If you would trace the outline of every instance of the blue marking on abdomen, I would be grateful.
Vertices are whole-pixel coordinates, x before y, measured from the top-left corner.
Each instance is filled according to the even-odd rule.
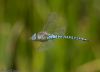
[[[79,37],[73,36],[62,36],[58,35],[57,38],[68,39],[77,40],[81,40],[86,41],[87,39]]]
[[[87,39],[79,37],[73,36],[64,36],[51,34],[49,35],[48,35],[47,39],[66,39],[79,40],[86,41]]]

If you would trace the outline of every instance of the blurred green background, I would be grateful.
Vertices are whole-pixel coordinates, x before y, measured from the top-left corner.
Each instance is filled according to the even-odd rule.
[[[0,0],[0,72],[48,72],[100,72],[100,30],[100,24],[99,26],[100,20],[100,0]],[[51,49],[50,50],[39,52],[35,50],[40,46],[41,42],[36,42],[28,39],[33,35],[31,34],[36,33],[42,30],[49,12],[50,13],[55,11],[58,15],[62,15],[63,19],[61,23],[59,23],[62,27],[63,25],[63,21],[66,21],[66,31],[65,35],[71,35],[83,37],[88,39],[90,41],[80,41],[74,40],[62,39],[54,40],[53,44],[55,44],[53,46],[50,44],[46,46],[46,48],[51,47]]]

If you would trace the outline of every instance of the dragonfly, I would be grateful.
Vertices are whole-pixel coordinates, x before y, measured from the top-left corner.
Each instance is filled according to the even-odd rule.
[[[39,31],[41,32],[35,33],[33,34],[31,38],[32,41],[38,41],[43,43],[40,47],[39,49],[42,50],[46,50],[48,45],[48,47],[53,46],[49,44],[53,44],[53,40],[56,39],[67,39],[78,40],[87,41],[87,39],[85,38],[73,36],[67,36],[65,35],[66,31],[66,27],[67,23],[66,25],[66,20],[61,16],[54,12],[53,12],[49,14],[46,22],[43,28],[43,30]]]

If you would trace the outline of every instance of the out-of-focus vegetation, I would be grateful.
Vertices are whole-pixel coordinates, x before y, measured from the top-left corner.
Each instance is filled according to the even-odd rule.
[[[99,26],[100,20],[100,1],[98,0],[0,0],[0,72],[9,72],[7,71],[14,72],[99,72],[100,70],[100,27],[99,29],[100,25]],[[54,40],[53,46],[49,43],[46,47],[51,49],[46,50],[48,51],[43,51],[39,52],[35,50],[40,46],[41,42],[30,41],[30,37],[31,37],[33,33],[36,33],[42,30],[43,26],[44,26],[47,19],[46,19],[49,13],[52,13],[50,12],[55,12],[59,15],[61,15],[66,22],[66,35],[71,35],[83,37],[87,38],[90,41],[78,41],[74,40],[62,39]],[[63,26],[62,21],[59,25]]]

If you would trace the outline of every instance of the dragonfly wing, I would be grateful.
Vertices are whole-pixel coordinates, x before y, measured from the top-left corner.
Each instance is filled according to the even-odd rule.
[[[64,34],[66,30],[66,23],[63,17],[59,15],[55,12],[53,12],[49,14],[47,20],[47,21],[43,28],[43,31],[45,31],[52,34],[54,33],[57,34]]]
[[[43,42],[37,50],[38,51],[47,51],[49,49],[54,47],[54,43],[51,39],[50,41],[44,42]]]
[[[49,32],[47,33],[53,34],[64,35],[66,30],[66,19],[65,21],[64,17],[61,17],[63,16],[56,14],[58,13],[53,12],[49,14],[47,20],[46,24],[44,26],[42,31]],[[55,44],[55,41],[53,40],[48,40],[50,41],[42,42],[42,43],[38,49],[38,51],[44,51],[48,49],[53,48]]]

